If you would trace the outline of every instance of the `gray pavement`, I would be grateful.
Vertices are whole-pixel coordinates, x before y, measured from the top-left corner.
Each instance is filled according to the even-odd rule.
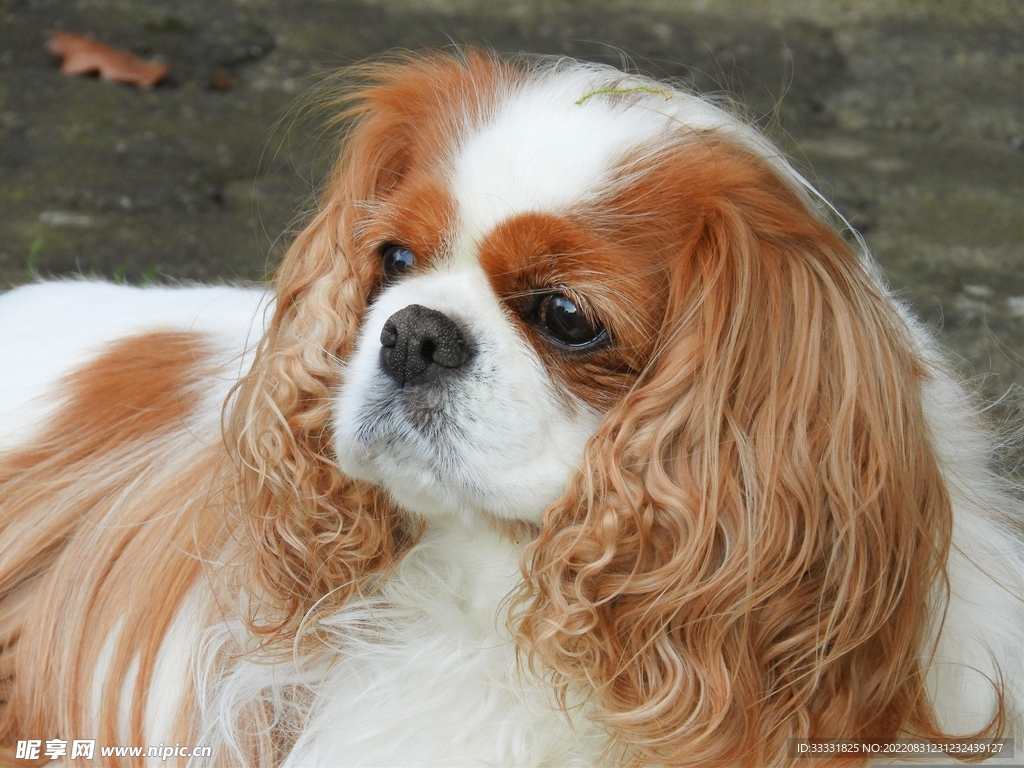
[[[0,0],[0,288],[38,275],[95,274],[126,280],[253,280],[269,274],[323,174],[331,148],[304,93],[337,67],[392,49],[475,43],[505,51],[565,54],[632,66],[654,76],[677,78],[701,90],[729,93],[786,148],[801,168],[863,233],[894,287],[933,326],[986,398],[1005,398],[995,411],[1000,417],[1019,407],[1024,379],[1024,6],[1017,0],[887,0],[798,2],[794,0],[675,0],[571,2],[456,0]],[[43,43],[50,30],[70,30],[173,64],[169,82],[151,91],[62,75]]]

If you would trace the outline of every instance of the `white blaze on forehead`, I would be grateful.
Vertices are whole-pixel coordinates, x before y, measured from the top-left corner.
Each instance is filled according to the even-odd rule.
[[[597,96],[577,101],[607,85],[604,72],[584,70],[555,73],[526,83],[497,105],[489,120],[459,144],[452,161],[452,192],[458,208],[461,247],[471,246],[504,219],[527,212],[557,212],[598,195],[616,161],[631,150],[666,131],[667,119],[642,108],[625,108]]]
[[[764,157],[798,190],[806,184],[787,164],[772,145],[749,126],[704,99],[641,77],[624,77],[621,72],[604,66],[575,63],[535,74],[500,97],[492,113],[455,145],[450,162],[451,190],[459,215],[452,259],[461,263],[475,259],[475,247],[492,228],[509,218],[527,212],[559,213],[601,195],[616,164],[638,150],[654,153],[675,139],[714,130]]]

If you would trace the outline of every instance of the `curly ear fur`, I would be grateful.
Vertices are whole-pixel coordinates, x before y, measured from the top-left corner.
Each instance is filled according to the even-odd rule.
[[[245,528],[255,557],[254,579],[264,598],[249,618],[254,630],[272,635],[293,635],[314,604],[328,612],[346,602],[371,575],[394,564],[397,555],[413,536],[382,491],[344,477],[335,466],[329,444],[330,401],[345,359],[351,350],[367,303],[380,276],[375,256],[380,243],[370,243],[359,222],[382,201],[417,159],[428,158],[454,126],[443,121],[466,113],[464,109],[438,107],[446,102],[470,99],[487,90],[469,86],[469,80],[495,76],[500,63],[483,53],[468,53],[463,57],[408,57],[344,72],[345,80],[369,83],[343,99],[342,120],[356,121],[311,223],[298,235],[285,256],[276,276],[277,305],[270,326],[258,349],[252,371],[239,385],[226,423],[226,443],[237,453]]]
[[[688,141],[650,184],[673,207],[680,248],[658,355],[588,444],[583,465],[561,500],[548,510],[540,537],[526,550],[526,581],[517,598],[517,638],[534,668],[548,668],[564,702],[586,683],[596,689],[596,718],[634,749],[637,762],[678,765],[773,764],[784,758],[786,738],[891,738],[906,733],[936,737],[942,735],[926,696],[921,657],[927,654],[929,600],[942,585],[952,523],[951,508],[928,436],[918,390],[927,372],[890,300],[849,248],[762,160],[720,141],[701,136]],[[1001,731],[1001,710],[986,733]]]
[[[328,445],[331,395],[344,359],[351,350],[375,278],[369,263],[361,263],[354,252],[354,208],[379,196],[385,176],[399,171],[384,150],[395,137],[370,133],[380,125],[362,125],[355,130],[338,170],[328,184],[314,220],[294,239],[276,275],[277,302],[271,323],[259,347],[252,370],[239,385],[226,428],[227,444],[237,451],[245,525],[255,556],[256,580],[270,602],[258,608],[271,614],[250,617],[257,630],[291,634],[316,601],[330,594],[329,608],[344,603],[367,577],[391,563],[399,536],[399,519],[379,491],[345,478],[334,465]],[[364,167],[355,166],[356,157],[374,158]],[[369,155],[367,145],[377,141],[381,149]]]

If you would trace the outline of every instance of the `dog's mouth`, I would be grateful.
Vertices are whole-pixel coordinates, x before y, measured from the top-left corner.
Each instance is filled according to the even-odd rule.
[[[385,391],[380,396],[365,404],[361,410],[356,436],[360,444],[368,450],[406,444],[418,454],[437,455],[437,459],[445,459],[455,445],[463,444],[468,438],[454,414],[455,407],[454,396],[441,387],[411,388],[382,387]]]
[[[429,515],[462,511],[482,512],[480,500],[486,496],[486,489],[479,486],[476,475],[467,464],[466,457],[473,452],[473,441],[461,424],[466,414],[458,415],[455,394],[441,387],[399,388],[382,384],[373,394],[378,395],[358,408],[357,428],[351,433],[352,440],[339,451],[339,459],[343,469],[357,478],[371,481],[387,490],[401,506],[412,512]]]

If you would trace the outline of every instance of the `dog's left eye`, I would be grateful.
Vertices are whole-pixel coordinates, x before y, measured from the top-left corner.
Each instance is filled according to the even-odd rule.
[[[416,257],[411,250],[401,245],[387,244],[381,248],[382,265],[385,278],[389,281],[394,280],[408,273],[416,263]]]
[[[577,301],[564,294],[554,293],[541,296],[528,313],[528,319],[552,342],[557,346],[574,350],[589,349],[600,345],[607,341],[608,335],[602,324],[590,316]]]

